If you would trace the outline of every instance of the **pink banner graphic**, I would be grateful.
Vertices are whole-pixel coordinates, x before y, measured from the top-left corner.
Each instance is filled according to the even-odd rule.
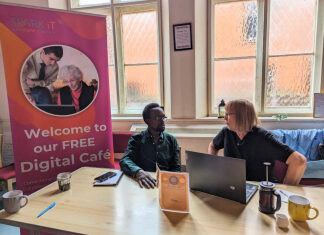
[[[36,9],[5,5],[0,5],[0,39],[7,87],[17,182],[17,188],[21,189],[28,194],[56,180],[57,174],[61,172],[72,171],[83,166],[114,167],[114,163],[109,95],[106,21],[105,17],[100,17],[71,13]]]

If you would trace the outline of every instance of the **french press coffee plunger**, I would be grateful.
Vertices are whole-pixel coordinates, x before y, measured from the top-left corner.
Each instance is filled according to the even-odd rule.
[[[262,181],[260,184],[259,195],[259,209],[262,213],[269,214],[273,214],[280,209],[281,205],[281,198],[279,194],[275,191],[275,184],[271,182],[269,182],[268,177],[268,168],[271,164],[268,162],[263,163],[266,167],[266,181]],[[276,207],[274,207],[274,197],[276,197],[277,198],[276,203]]]

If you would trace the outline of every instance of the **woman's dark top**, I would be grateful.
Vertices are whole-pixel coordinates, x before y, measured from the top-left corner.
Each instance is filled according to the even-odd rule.
[[[92,101],[94,97],[95,91],[94,93],[95,90],[93,86],[89,86],[85,83],[82,81],[81,80],[82,85],[81,92],[81,94],[78,100],[79,100],[79,103],[80,111],[87,107]],[[71,90],[69,86],[64,86],[66,87],[63,87],[59,90],[60,94],[61,104],[72,104],[73,100]]]
[[[260,127],[253,127],[252,131],[247,133],[242,140],[238,137],[236,133],[228,129],[228,127],[224,127],[217,135],[213,140],[214,149],[219,150],[224,148],[224,156],[228,157],[244,159],[246,160],[246,179],[253,181],[262,181],[266,179],[266,169],[263,163],[266,162],[270,162],[273,167],[275,160],[286,162],[287,158],[294,152],[294,150],[275,139],[275,138],[271,133]],[[269,167],[269,179],[272,180],[272,167]]]

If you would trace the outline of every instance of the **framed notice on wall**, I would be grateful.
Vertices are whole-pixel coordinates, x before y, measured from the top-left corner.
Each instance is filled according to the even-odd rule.
[[[323,94],[319,93],[315,93],[314,96],[314,109],[313,116],[316,118],[324,118],[324,92]]]
[[[191,27],[191,23],[185,23],[183,24],[179,24],[173,25],[173,30],[174,46],[174,50],[176,51],[183,50],[187,50],[192,49],[192,42]]]

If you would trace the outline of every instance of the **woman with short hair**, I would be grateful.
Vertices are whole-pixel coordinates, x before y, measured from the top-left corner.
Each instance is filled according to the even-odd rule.
[[[225,119],[227,126],[221,130],[209,145],[208,153],[216,155],[220,149],[224,149],[224,156],[243,159],[246,159],[246,172],[247,180],[260,181],[265,180],[265,169],[264,162],[269,162],[274,166],[275,159],[288,164],[286,175],[283,182],[285,184],[298,185],[303,175],[307,165],[305,156],[296,151],[295,151],[288,146],[278,141],[271,133],[259,126],[259,121],[257,117],[252,103],[246,100],[241,99],[228,102],[225,108],[226,112]],[[270,174],[270,180],[272,177]]]
[[[91,103],[94,98],[96,94],[96,91],[93,85],[89,86],[83,81],[83,74],[81,70],[77,66],[73,65],[66,65],[61,68],[59,76],[63,83],[67,85],[59,89],[58,98],[57,104],[62,105],[60,104],[74,105],[76,112],[78,112],[84,109]]]

